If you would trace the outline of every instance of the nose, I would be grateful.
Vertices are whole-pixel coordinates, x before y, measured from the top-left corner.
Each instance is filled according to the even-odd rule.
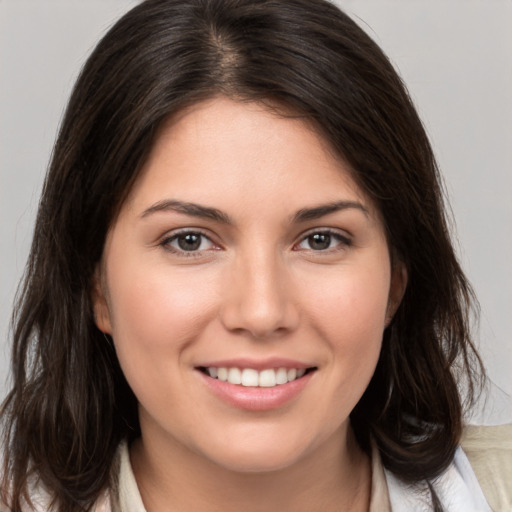
[[[264,251],[260,251],[249,256],[241,256],[234,262],[230,270],[228,279],[225,283],[223,305],[221,309],[221,320],[225,328],[233,332],[246,333],[256,339],[263,339],[293,331],[299,323],[299,311],[294,296],[293,283],[285,263],[275,256]]]

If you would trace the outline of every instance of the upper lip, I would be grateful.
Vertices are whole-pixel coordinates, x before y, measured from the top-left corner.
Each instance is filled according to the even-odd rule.
[[[316,366],[314,364],[304,363],[299,361],[286,358],[273,357],[265,359],[241,358],[227,359],[209,361],[196,365],[196,367],[201,368],[215,367],[218,368],[222,367],[231,368],[248,368],[260,371],[266,369],[272,369],[284,368],[289,369],[293,368],[298,369],[306,369],[314,367]]]

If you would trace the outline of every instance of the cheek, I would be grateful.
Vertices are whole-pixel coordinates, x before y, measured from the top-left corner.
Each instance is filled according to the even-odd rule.
[[[351,268],[344,268],[325,277],[321,283],[317,278],[317,287],[310,287],[313,291],[310,296],[311,309],[315,318],[317,327],[325,332],[327,338],[334,344],[342,344],[346,347],[353,345],[355,349],[366,341],[380,340],[384,329],[388,302],[390,278],[389,272],[381,267],[374,270],[365,267],[364,271]]]
[[[178,333],[186,337],[188,331],[192,332],[198,327],[205,312],[210,310],[215,296],[214,287],[208,284],[209,280],[202,271],[192,272],[181,269],[172,268],[164,264],[136,261],[132,264],[113,268],[109,274],[109,287],[113,328],[118,334],[131,336],[146,333],[139,341],[150,345],[161,342],[169,343],[169,337],[176,338]]]
[[[314,330],[329,347],[330,360],[328,362],[335,377],[331,382],[335,388],[333,392],[339,401],[353,408],[366,388],[374,372],[380,353],[385,323],[389,289],[389,273],[381,266],[377,272],[367,268],[365,272],[359,272],[354,269],[342,269],[337,275],[325,280],[324,286],[316,288],[317,292],[310,295],[309,299],[312,325]]]
[[[192,274],[169,269],[167,265],[149,265],[135,264],[124,268],[113,268],[109,275],[110,283],[112,333],[119,361],[130,384],[134,390],[156,386],[161,379],[165,381],[177,375],[176,369],[190,345],[214,314],[216,293],[200,273]]]

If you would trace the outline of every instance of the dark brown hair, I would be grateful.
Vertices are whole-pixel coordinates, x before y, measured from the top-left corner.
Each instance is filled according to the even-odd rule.
[[[41,198],[31,252],[13,316],[12,389],[2,407],[6,454],[2,492],[17,512],[33,476],[48,489],[60,511],[88,510],[103,489],[110,485],[110,469],[119,441],[139,435],[136,400],[120,369],[113,347],[94,324],[91,301],[92,278],[103,251],[107,231],[147,156],[159,126],[170,115],[198,101],[220,94],[242,101],[265,102],[304,117],[315,124],[334,149],[352,167],[356,182],[373,200],[382,214],[392,254],[404,263],[408,272],[407,291],[391,325],[386,329],[380,359],[372,381],[350,417],[359,442],[366,451],[373,438],[387,468],[408,482],[434,478],[451,462],[462,431],[463,406],[457,383],[463,378],[471,400],[482,366],[471,342],[468,323],[473,294],[455,257],[449,236],[439,175],[429,141],[403,84],[381,50],[349,17],[325,0],[147,0],[120,19],[97,46],[80,74],[61,126]]]

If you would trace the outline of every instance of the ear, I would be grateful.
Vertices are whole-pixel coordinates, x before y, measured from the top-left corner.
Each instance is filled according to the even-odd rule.
[[[112,335],[112,328],[110,311],[108,303],[108,295],[105,282],[104,282],[102,270],[101,270],[99,265],[94,274],[92,290],[92,303],[95,323],[99,330],[106,334]]]
[[[392,268],[389,297],[387,306],[385,327],[389,326],[402,300],[407,286],[408,278],[407,270],[404,263],[398,261],[392,264]]]

